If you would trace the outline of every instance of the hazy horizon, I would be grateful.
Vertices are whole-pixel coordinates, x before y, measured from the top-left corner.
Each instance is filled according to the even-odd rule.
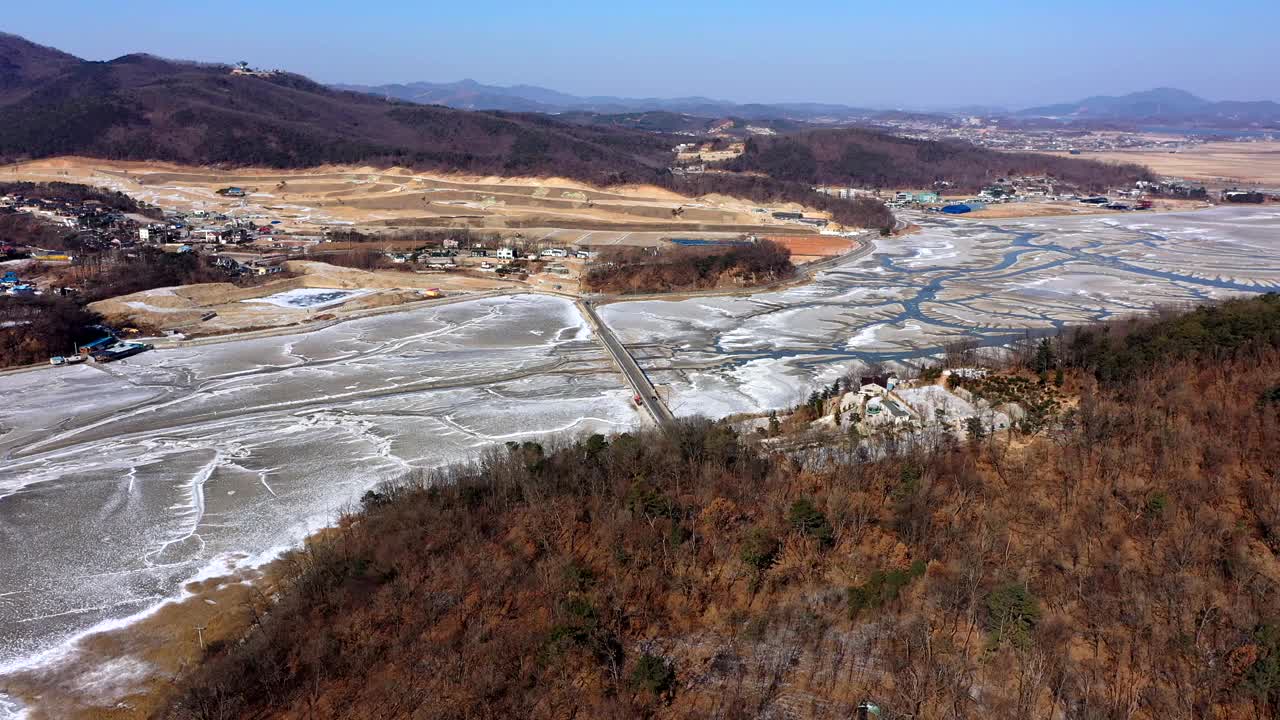
[[[972,105],[1018,108],[1173,86],[1212,100],[1280,100],[1271,30],[1280,22],[1280,4],[1243,1],[1210,15],[1188,2],[1132,2],[1122,6],[1088,0],[1064,8],[1006,7],[990,2],[908,9],[818,2],[792,13],[756,0],[735,3],[713,2],[690,8],[669,0],[657,0],[642,9],[566,2],[530,6],[502,3],[481,12],[469,7],[396,4],[353,16],[333,3],[281,2],[273,6],[222,4],[205,7],[175,6],[147,0],[116,8],[76,1],[51,5],[21,5],[9,10],[4,30],[94,61],[136,52],[207,62],[247,61],[256,66],[285,68],[325,83],[375,85],[423,81],[447,83],[469,78],[488,85],[536,85],[571,94],[640,97],[700,96],[740,103],[819,102],[856,106],[931,109]]]

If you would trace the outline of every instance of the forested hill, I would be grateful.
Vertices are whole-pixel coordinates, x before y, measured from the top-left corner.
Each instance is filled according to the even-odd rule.
[[[162,160],[189,164],[297,168],[331,164],[401,165],[421,170],[514,176],[566,177],[600,185],[649,182],[689,195],[724,193],[763,202],[791,201],[828,211],[837,222],[860,227],[891,228],[894,218],[880,203],[867,199],[839,200],[814,192],[808,185],[765,177],[709,176],[687,179],[667,173],[678,138],[615,126],[565,123],[547,115],[468,111],[386,100],[361,93],[333,90],[295,74],[236,75],[229,66],[177,62],[137,53],[105,62],[88,62],[15,36],[0,34],[0,162],[61,155],[75,155],[124,160]]]
[[[1124,165],[1030,153],[1003,153],[968,144],[908,139],[862,129],[813,130],[778,137],[756,137],[748,141],[744,154],[727,165],[734,170],[764,172],[774,178],[801,182],[888,188],[927,188],[937,181],[947,181],[957,190],[973,191],[1004,177],[1049,175],[1084,189],[1099,190],[1148,178],[1150,172],[1142,166],[1129,164]]]
[[[790,201],[829,211],[835,220],[851,226],[889,228],[894,218],[882,205],[868,199],[839,200],[814,192],[808,185],[762,177],[709,176],[685,179],[667,172],[678,138],[619,127],[564,123],[548,115],[466,111],[383,99],[360,93],[332,90],[295,74],[235,75],[229,66],[177,62],[137,53],[101,63],[84,61],[11,35],[0,35],[0,162],[61,155],[75,155],[124,160],[160,160],[191,164],[299,168],[330,164],[400,165],[422,170],[515,176],[567,177],[594,184],[653,183],[689,195],[717,193],[746,197],[759,202]]]
[[[203,666],[181,680],[168,718],[742,718],[848,719],[863,700],[876,701],[887,718],[1034,718],[1275,720],[1280,712],[1280,298],[1275,294],[1182,314],[1069,331],[1043,345],[1029,368],[1012,367],[965,388],[995,398],[1019,388],[1060,397],[1008,432],[906,442],[869,438],[869,452],[854,451],[855,437],[832,437],[821,454],[786,456],[724,424],[689,422],[670,432],[563,440],[555,447],[515,443],[475,465],[365,495],[364,509],[287,561],[285,589],[273,603],[245,611],[255,627],[209,647]],[[1050,390],[1044,374],[1063,371]]]
[[[601,129],[560,123],[546,116],[470,112],[384,100],[360,93],[336,91],[294,74],[278,73],[263,77],[232,74],[229,66],[186,63],[136,53],[105,62],[87,62],[11,35],[0,35],[0,161],[75,153],[112,159],[154,159],[187,163],[303,167],[331,163],[392,164],[482,174],[560,175],[598,183],[651,181],[669,163],[671,142],[655,134],[612,128]]]
[[[597,184],[654,183],[688,195],[719,193],[760,201],[793,201],[830,212],[834,220],[850,226],[891,228],[894,220],[881,204],[868,199],[838,200],[812,191],[812,182],[827,182],[874,186],[923,186],[943,178],[967,189],[1007,174],[1049,173],[1086,186],[1100,186],[1143,176],[1141,168],[1034,155],[1006,155],[967,145],[905,140],[865,130],[826,130],[750,140],[746,154],[729,166],[744,173],[677,177],[666,170],[674,160],[673,146],[683,138],[606,123],[564,122],[552,116],[527,113],[475,112],[392,100],[329,88],[291,73],[234,74],[230,66],[173,61],[138,53],[103,62],[85,61],[12,35],[0,35],[0,162],[65,154],[123,160],[160,160],[192,164],[294,168],[333,164],[401,165],[423,170],[516,176],[560,176]]]

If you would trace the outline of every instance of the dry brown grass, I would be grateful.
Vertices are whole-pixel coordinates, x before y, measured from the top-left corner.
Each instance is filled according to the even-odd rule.
[[[1245,184],[1259,184],[1273,187],[1280,186],[1280,142],[1209,142],[1172,153],[1168,151],[1119,151],[1100,153],[1087,153],[1083,157],[1113,162],[1139,163],[1149,167],[1158,174],[1185,178],[1209,183],[1238,182]]]

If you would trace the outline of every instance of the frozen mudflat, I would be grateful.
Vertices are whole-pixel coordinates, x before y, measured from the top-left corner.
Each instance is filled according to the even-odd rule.
[[[143,610],[170,596],[206,566],[294,544],[376,483],[416,469],[472,458],[479,447],[561,433],[620,431],[639,423],[629,392],[572,304],[564,299],[527,295],[491,298],[356,320],[312,332],[145,353],[120,363],[51,369],[0,378],[0,453],[6,456],[0,480],[0,673],[76,633]]]
[[[870,256],[825,272],[808,285],[751,296],[620,302],[600,306],[600,315],[631,348],[677,415],[717,415],[791,405],[819,383],[827,384],[853,367],[868,363],[916,365],[958,339],[974,339],[985,345],[1002,345],[1028,332],[1146,311],[1154,306],[1195,302],[1237,294],[1280,289],[1280,213],[1273,207],[1247,208],[1230,207],[1190,213],[1117,215],[989,221],[919,217],[923,232],[879,241]]]
[[[491,298],[356,320],[309,332],[146,353],[120,363],[49,369],[0,378],[0,675],[90,628],[107,626],[174,596],[185,581],[227,561],[249,562],[297,542],[374,484],[405,472],[471,458],[480,447],[560,433],[621,430],[639,423],[627,388],[570,301],[529,295]],[[1280,288],[1280,212],[1266,206],[1163,215],[1145,214],[986,222],[925,217],[921,233],[878,241],[873,254],[822,273],[809,285],[750,295],[600,305],[599,314],[633,352],[675,414],[716,416],[787,406],[862,363],[917,364],[959,339],[1002,345],[1026,333],[1174,304]],[[351,298],[295,291],[261,299],[286,307],[314,308]]]

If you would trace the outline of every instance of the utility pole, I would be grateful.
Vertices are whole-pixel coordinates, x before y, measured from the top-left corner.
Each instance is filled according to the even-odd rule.
[[[205,643],[203,639],[203,632],[208,626],[199,626],[194,628],[196,629],[198,636],[198,640],[201,650],[204,651],[205,649]]]

